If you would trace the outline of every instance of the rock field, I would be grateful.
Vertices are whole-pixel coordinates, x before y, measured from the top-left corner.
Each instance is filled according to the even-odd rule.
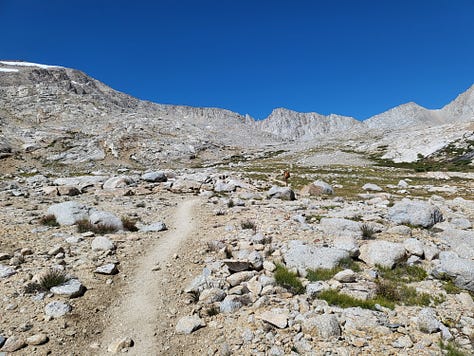
[[[133,329],[106,342],[103,335],[113,322],[120,323],[114,311],[127,296],[127,285],[136,277],[148,284],[160,279],[156,297],[145,308],[156,308],[158,319],[151,327],[156,354],[329,355],[440,354],[440,342],[454,345],[467,354],[473,353],[474,323],[474,233],[472,226],[474,219],[473,188],[468,199],[445,192],[424,197],[412,196],[410,180],[381,186],[369,181],[359,186],[355,196],[340,196],[332,181],[314,180],[315,187],[298,190],[282,186],[274,186],[272,182],[248,178],[242,173],[188,170],[151,172],[126,171],[113,175],[103,173],[56,179],[38,173],[27,177],[3,177],[1,196],[0,282],[2,289],[1,351],[24,355],[59,354],[65,347],[70,355],[103,354],[125,350],[135,355],[140,338]],[[175,253],[145,271],[139,266],[156,244],[184,224],[175,215],[177,207],[192,199],[197,199],[189,214],[196,224]],[[410,289],[417,296],[414,302],[404,296],[393,302],[378,298],[383,281],[391,281],[386,271],[400,271],[395,288]],[[38,286],[43,275],[51,270],[64,271],[65,283],[45,289]],[[77,225],[84,220],[95,226],[102,224],[115,227],[113,232],[78,232]],[[334,296],[353,296],[353,305],[340,305]],[[136,222],[136,231],[126,231],[124,219]],[[333,272],[323,278],[312,276],[320,269]],[[60,225],[48,226],[51,214]],[[412,276],[408,266],[412,266],[421,276]],[[282,271],[290,276],[287,281],[278,274]]]

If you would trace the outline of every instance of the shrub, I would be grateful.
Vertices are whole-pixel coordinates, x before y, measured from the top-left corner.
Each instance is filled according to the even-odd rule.
[[[43,290],[48,290],[53,287],[57,286],[66,282],[68,279],[65,272],[61,270],[55,268],[51,268],[46,271],[39,276],[38,281],[38,286]]]
[[[113,233],[117,231],[117,229],[115,226],[104,224],[92,224],[89,220],[85,219],[77,222],[77,231],[80,233],[91,231],[93,233],[101,235],[109,233]]]
[[[205,315],[209,316],[210,317],[214,316],[219,314],[220,310],[219,307],[215,306],[211,306],[205,310]]]
[[[277,264],[276,269],[274,273],[274,277],[277,284],[285,288],[294,294],[300,294],[304,292],[304,288],[301,282],[298,278],[296,274],[291,272],[283,265]]]
[[[249,220],[246,220],[241,222],[241,228],[244,229],[251,229],[255,231],[256,231],[256,224],[253,222]]]
[[[234,205],[235,205],[233,200],[231,199],[229,199],[227,203],[227,207],[230,208],[234,207]]]
[[[360,228],[362,234],[362,238],[365,240],[367,240],[374,239],[375,229],[370,225],[366,223],[365,223],[361,225]]]
[[[462,290],[462,289],[456,286],[454,282],[450,279],[446,279],[445,283],[443,285],[444,290],[449,294],[457,294],[461,292]]]
[[[127,217],[122,217],[121,220],[124,230],[132,232],[134,232],[138,231],[138,229],[136,225],[136,221],[133,220]]]
[[[47,226],[55,227],[59,226],[59,224],[53,214],[49,214],[44,216],[39,220],[40,224]]]

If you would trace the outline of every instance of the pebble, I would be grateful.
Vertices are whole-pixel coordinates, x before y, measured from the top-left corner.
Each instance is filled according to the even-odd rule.
[[[58,301],[52,301],[46,305],[44,310],[47,317],[48,316],[54,318],[58,318],[63,316],[68,313],[72,310],[72,306],[67,303]]]
[[[114,341],[108,346],[107,351],[113,353],[118,353],[127,348],[133,347],[134,345],[134,341],[129,337],[124,337]]]
[[[1,351],[8,352],[14,352],[25,347],[27,345],[24,339],[20,337],[13,335],[8,338],[1,349]]]

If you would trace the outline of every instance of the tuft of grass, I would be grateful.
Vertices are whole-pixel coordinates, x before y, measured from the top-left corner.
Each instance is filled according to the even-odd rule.
[[[217,315],[221,312],[220,311],[219,307],[215,306],[211,306],[205,310],[205,314],[210,317]]]
[[[40,224],[47,226],[55,227],[59,226],[59,224],[53,214],[49,214],[44,216],[39,220]]]
[[[461,350],[460,349],[455,343],[451,342],[445,343],[441,340],[440,339],[439,344],[440,349],[444,351],[443,354],[449,356],[467,356],[468,354]]]
[[[247,220],[241,222],[241,228],[244,229],[250,229],[256,231],[256,225],[253,221]]]
[[[304,292],[304,288],[301,282],[298,278],[296,274],[291,272],[283,265],[277,264],[276,269],[274,273],[274,277],[277,284],[285,288],[289,291],[294,294],[301,294]]]
[[[310,281],[323,281],[331,279],[334,275],[341,271],[345,269],[350,269],[356,272],[360,272],[361,270],[360,266],[349,257],[343,259],[339,261],[338,265],[334,268],[330,269],[318,268],[320,269],[308,269],[306,278]]]
[[[365,223],[360,226],[361,233],[362,235],[362,239],[367,240],[375,239],[374,238],[374,236],[376,232],[374,228],[370,225],[366,223]]]
[[[136,225],[136,221],[133,220],[127,217],[122,217],[121,220],[124,230],[132,232],[135,232],[139,230]]]
[[[335,305],[343,308],[356,307],[360,307],[365,309],[369,309],[376,310],[376,304],[392,309],[394,308],[394,303],[380,298],[374,298],[366,300],[359,299],[339,292],[339,291],[331,289],[320,292],[318,295],[318,298],[326,301],[331,305]]]
[[[44,272],[38,279],[38,283],[39,289],[45,290],[49,290],[51,288],[59,285],[65,283],[68,279],[65,272],[61,270],[55,268],[51,268]]]
[[[227,207],[230,208],[234,207],[235,204],[233,200],[231,199],[229,199],[227,203]]]
[[[411,266],[404,264],[396,266],[394,269],[392,269],[378,265],[376,266],[378,273],[382,278],[393,281],[402,281],[407,283],[416,282],[424,280],[427,276],[427,272],[422,268],[414,265]]]
[[[462,290],[462,289],[455,285],[455,283],[450,279],[446,279],[444,283],[443,284],[443,289],[449,294],[457,294],[463,291]]]
[[[86,232],[90,231],[96,234],[103,235],[105,234],[117,232],[117,228],[114,226],[109,225],[105,224],[92,224],[89,220],[85,219],[77,222],[77,231],[80,233]]]

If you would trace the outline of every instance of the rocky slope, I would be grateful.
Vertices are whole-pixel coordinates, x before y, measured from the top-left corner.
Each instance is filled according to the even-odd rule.
[[[122,162],[132,162],[145,166],[153,162],[171,161],[186,158],[194,159],[201,151],[213,158],[224,155],[226,147],[244,145],[250,147],[272,142],[271,135],[255,131],[248,123],[248,118],[227,110],[212,108],[196,108],[184,106],[163,105],[146,102],[116,91],[79,71],[73,69],[20,62],[4,62],[0,63],[0,154],[5,155],[14,152],[29,153],[45,159],[46,163],[78,164],[113,159]]]

